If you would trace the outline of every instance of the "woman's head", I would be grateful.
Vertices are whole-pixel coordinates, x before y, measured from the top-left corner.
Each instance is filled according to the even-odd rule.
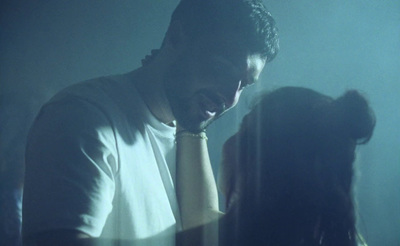
[[[309,89],[296,87],[285,87],[261,96],[250,113],[246,116],[238,133],[224,145],[225,167],[231,175],[226,175],[225,190],[226,195],[239,194],[239,210],[245,224],[251,223],[259,230],[267,230],[272,233],[264,233],[265,237],[271,237],[266,241],[286,240],[288,244],[305,240],[309,242],[314,239],[332,241],[334,237],[337,242],[344,242],[341,235],[355,235],[354,222],[354,211],[351,192],[355,146],[360,143],[365,143],[370,139],[375,123],[375,118],[365,99],[357,91],[348,91],[336,100]],[[305,238],[307,234],[311,238]]]

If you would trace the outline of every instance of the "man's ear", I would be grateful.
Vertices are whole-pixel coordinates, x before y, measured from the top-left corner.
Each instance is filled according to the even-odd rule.
[[[183,30],[183,29],[182,25],[180,21],[173,21],[170,25],[166,34],[165,43],[164,42],[165,47],[166,47],[173,50],[173,51],[178,52],[188,44],[188,39]]]

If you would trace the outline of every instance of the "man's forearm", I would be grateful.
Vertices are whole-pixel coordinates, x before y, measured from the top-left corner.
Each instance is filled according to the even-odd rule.
[[[203,135],[195,135],[186,132],[184,135],[177,135],[177,196],[181,211],[181,216],[184,229],[191,228],[211,221],[217,218],[220,214],[218,206],[218,193],[209,157],[206,138],[204,132]]]

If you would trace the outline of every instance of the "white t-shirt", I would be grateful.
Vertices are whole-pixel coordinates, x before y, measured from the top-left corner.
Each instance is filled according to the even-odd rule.
[[[39,114],[29,135],[26,156],[26,170],[23,211],[23,232],[25,236],[39,232],[58,229],[76,229],[95,237],[119,239],[142,239],[158,236],[162,237],[163,245],[174,245],[174,232],[180,229],[180,217],[174,185],[175,181],[175,158],[176,152],[174,138],[175,128],[162,123],[153,116],[144,103],[128,75],[120,75],[95,79],[72,86],[59,93],[44,106]]]

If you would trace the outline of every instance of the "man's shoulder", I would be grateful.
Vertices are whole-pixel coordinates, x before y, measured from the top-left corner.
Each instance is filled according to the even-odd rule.
[[[131,110],[140,104],[140,98],[133,83],[130,80],[128,74],[122,74],[120,75],[112,75],[95,78],[83,81],[67,86],[54,95],[46,104],[67,103],[79,101],[89,104],[106,111],[117,112],[120,110],[124,111],[131,107]]]
[[[109,94],[111,94],[115,91],[125,91],[122,87],[127,86],[123,82],[123,75],[115,75],[113,76],[104,76],[83,81],[70,85],[64,88],[57,93],[56,92],[55,96],[49,101],[52,102],[60,100],[71,97],[78,97],[84,100],[90,100],[103,99],[100,101],[103,101],[110,98]]]
[[[147,113],[145,104],[139,95],[134,85],[130,79],[129,74],[105,76],[76,83],[63,89],[56,94],[42,107],[42,111],[48,109],[47,112],[57,112],[69,115],[76,115],[76,112],[80,112],[80,120],[85,121],[94,115],[108,120],[114,127],[123,128],[136,129],[146,121]]]

